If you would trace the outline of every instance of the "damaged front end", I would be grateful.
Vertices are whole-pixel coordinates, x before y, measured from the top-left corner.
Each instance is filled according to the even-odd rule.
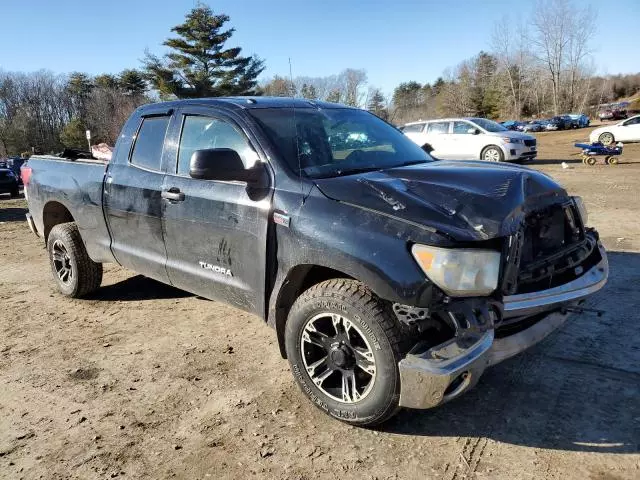
[[[540,341],[562,325],[583,299],[603,287],[609,277],[606,253],[599,240],[597,232],[584,226],[584,218],[574,198],[564,202],[546,206],[523,216],[519,225],[503,242],[499,287],[490,297],[458,298],[444,294],[435,297],[428,308],[394,304],[394,312],[399,320],[414,329],[418,341],[399,363],[401,382],[400,405],[411,408],[430,408],[457,397],[475,385],[486,368],[519,353]]]

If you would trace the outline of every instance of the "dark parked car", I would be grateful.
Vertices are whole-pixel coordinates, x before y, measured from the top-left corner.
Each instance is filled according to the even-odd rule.
[[[588,127],[590,124],[590,120],[588,116],[583,114],[569,114],[568,116],[571,118],[576,128],[581,128]]]
[[[516,121],[504,121],[506,122],[501,122],[502,125],[509,130],[516,131],[521,130],[518,128],[526,124],[524,123],[526,122]]]
[[[369,112],[330,103],[297,99],[259,97],[198,99],[144,105],[134,112],[122,129],[109,162],[35,155],[21,168],[29,205],[28,225],[45,242],[55,285],[64,296],[81,297],[101,287],[103,263],[114,262],[150,277],[207,298],[226,302],[264,319],[276,332],[277,343],[304,395],[326,414],[355,425],[374,425],[392,416],[400,407],[429,408],[457,398],[476,384],[486,368],[528,348],[562,325],[572,312],[580,311],[579,302],[604,286],[608,275],[607,256],[595,230],[586,226],[587,214],[581,198],[571,196],[549,176],[522,166],[473,161],[435,161],[404,134]],[[453,407],[494,408],[477,398]],[[210,321],[230,322],[211,305]],[[240,342],[246,325],[237,325]],[[181,321],[182,312],[174,311],[175,322]]]
[[[0,194],[5,193],[9,193],[13,197],[19,197],[19,187],[18,178],[10,168],[0,168]]]
[[[609,109],[601,111],[598,115],[599,119],[604,121],[605,120],[620,120],[625,119],[629,116],[627,110],[617,109]]]
[[[567,115],[563,115],[559,116],[556,116],[549,119],[549,123],[553,124],[557,126],[557,130],[564,130],[574,128],[574,123],[572,119]]]

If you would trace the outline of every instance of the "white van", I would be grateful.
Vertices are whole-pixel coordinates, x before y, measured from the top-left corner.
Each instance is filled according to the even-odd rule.
[[[528,134],[509,130],[494,121],[482,118],[451,118],[408,123],[401,128],[404,134],[436,158],[445,159],[500,161],[533,160],[537,155],[536,137]]]

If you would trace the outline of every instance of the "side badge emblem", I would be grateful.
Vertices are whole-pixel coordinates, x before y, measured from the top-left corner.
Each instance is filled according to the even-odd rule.
[[[284,226],[288,228],[290,225],[290,216],[283,213],[278,212],[274,212],[273,215],[273,219],[276,224]]]

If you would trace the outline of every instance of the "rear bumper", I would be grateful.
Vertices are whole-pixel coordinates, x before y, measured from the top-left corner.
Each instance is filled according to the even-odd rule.
[[[491,329],[474,338],[454,338],[425,352],[409,354],[398,363],[401,381],[400,406],[421,409],[434,407],[459,396],[474,386],[487,367],[496,364],[521,352],[541,341],[565,323],[570,314],[559,307],[576,305],[579,300],[599,290],[605,285],[608,275],[608,264],[605,250],[599,245],[603,257],[601,262],[592,268],[581,277],[564,285],[544,291],[512,296],[504,298],[504,310],[505,318],[522,316],[526,318],[536,314],[544,315],[545,310],[550,312],[530,327],[511,335],[501,338],[495,338],[495,330]]]

